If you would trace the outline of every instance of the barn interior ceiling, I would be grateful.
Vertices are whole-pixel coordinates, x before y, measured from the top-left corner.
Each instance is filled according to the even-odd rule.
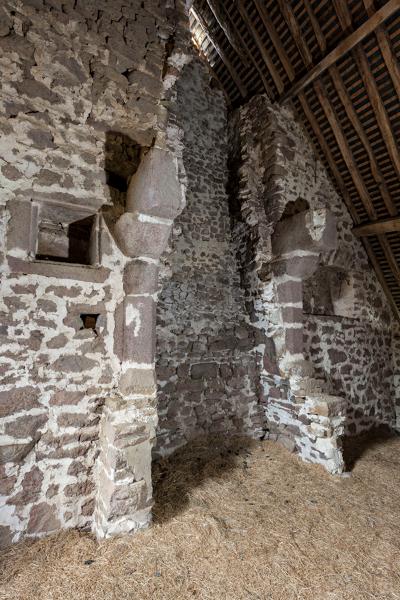
[[[400,134],[400,68],[398,60],[400,52],[400,0],[379,1],[369,0],[194,0],[190,12],[191,29],[194,42],[209,64],[214,76],[220,83],[232,108],[239,105],[255,94],[266,93],[273,102],[290,103],[305,125],[321,159],[330,172],[353,218],[355,235],[361,237],[375,270],[397,316],[400,312],[400,157],[398,142]]]

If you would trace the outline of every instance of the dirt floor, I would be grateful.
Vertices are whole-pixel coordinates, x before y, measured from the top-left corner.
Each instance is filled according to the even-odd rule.
[[[400,437],[384,439],[361,440],[346,449],[353,468],[350,478],[331,477],[319,467],[305,464],[272,442],[254,443],[243,441],[229,444],[208,440],[189,446],[155,468],[156,488],[155,525],[147,531],[97,544],[88,533],[68,532],[41,541],[21,543],[2,555],[0,569],[0,600],[38,599],[43,600],[159,600],[179,599],[252,600],[390,600],[400,599]]]

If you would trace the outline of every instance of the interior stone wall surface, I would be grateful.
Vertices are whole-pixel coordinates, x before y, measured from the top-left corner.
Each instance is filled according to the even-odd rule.
[[[0,474],[0,536],[2,545],[18,540],[22,534],[35,536],[66,527],[91,527],[95,495],[93,470],[98,452],[99,421],[105,399],[116,386],[121,367],[119,338],[115,334],[124,294],[122,276],[125,259],[104,225],[100,234],[101,262],[100,267],[36,264],[25,242],[30,233],[32,204],[50,207],[56,211],[97,211],[112,206],[116,191],[108,185],[107,146],[110,135],[113,140],[120,135],[142,147],[151,147],[156,136],[159,146],[165,137],[167,110],[162,100],[168,56],[174,39],[176,16],[174,4],[150,0],[98,0],[4,0],[0,7],[0,62],[1,74],[0,115],[1,309]],[[99,314],[95,330],[83,328],[81,313]]]
[[[306,134],[289,109],[271,105],[263,95],[254,98],[233,115],[230,129],[231,149],[231,199],[235,220],[235,233],[248,305],[252,307],[252,322],[266,334],[266,345],[259,350],[263,353],[264,369],[260,376],[264,390],[264,403],[270,438],[279,439],[292,449],[296,448],[305,458],[317,461],[323,457],[323,451],[315,452],[315,444],[319,435],[330,437],[327,429],[319,433],[314,421],[301,407],[308,396],[342,396],[345,400],[343,430],[354,433],[385,423],[393,427],[395,383],[391,349],[393,324],[390,308],[361,243],[351,232],[352,224],[350,216],[341,198],[337,193],[323,165],[319,162]],[[299,249],[282,257],[274,255],[273,234],[287,210],[296,206],[317,218],[328,211],[336,223],[337,237],[335,248],[321,248],[317,254],[311,248]],[[327,272],[332,279],[340,277],[347,282],[342,295],[335,289],[329,291],[334,298],[323,299]],[[304,268],[305,257],[312,261],[318,260],[308,274]],[[297,232],[293,229],[291,238],[296,239]]]
[[[259,369],[255,354],[261,332],[251,325],[246,312],[237,263],[232,242],[228,198],[226,193],[227,173],[227,125],[226,104],[221,92],[210,89],[208,73],[199,59],[194,59],[184,70],[177,84],[177,103],[173,117],[183,131],[183,160],[187,178],[186,207],[174,223],[174,230],[170,240],[170,251],[165,257],[161,289],[157,311],[157,344],[156,367],[158,386],[158,407],[159,419],[156,454],[168,454],[194,436],[209,433],[262,435],[263,418],[259,408]]]

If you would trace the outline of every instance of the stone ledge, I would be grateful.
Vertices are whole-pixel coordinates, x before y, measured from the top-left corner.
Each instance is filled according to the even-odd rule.
[[[103,283],[109,278],[110,270],[104,267],[97,267],[88,265],[84,265],[65,263],[60,263],[49,261],[37,261],[35,260],[29,261],[10,256],[7,256],[8,263],[11,273],[34,274],[49,277],[54,277],[60,279],[71,279],[76,281],[80,281],[96,283]]]

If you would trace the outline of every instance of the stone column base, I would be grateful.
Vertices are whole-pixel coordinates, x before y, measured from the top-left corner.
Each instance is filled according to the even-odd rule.
[[[155,409],[151,407],[138,408],[131,399],[129,403],[117,397],[107,400],[102,418],[100,433],[100,453],[98,459],[96,478],[97,489],[94,516],[93,531],[99,539],[122,533],[129,533],[148,526],[151,521],[152,495],[151,470],[151,452],[154,441],[157,418]]]
[[[291,400],[271,399],[268,404],[267,413],[269,432],[266,437],[283,445],[289,450],[297,452],[303,460],[324,466],[327,471],[333,474],[343,473],[345,467],[341,447],[341,437],[344,431],[345,411],[345,400],[339,397],[321,393],[312,394],[301,397],[294,396]]]

